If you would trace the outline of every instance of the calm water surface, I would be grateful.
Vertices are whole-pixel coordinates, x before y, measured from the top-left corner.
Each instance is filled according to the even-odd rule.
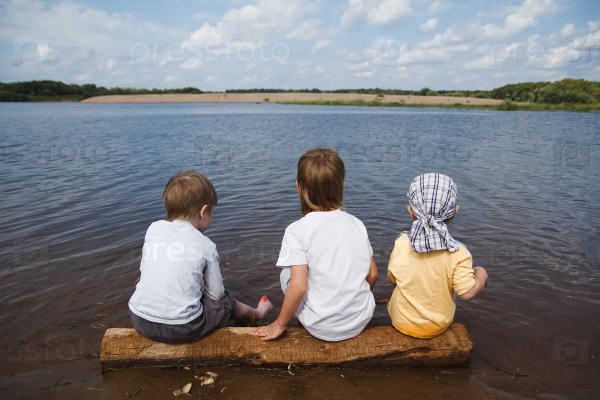
[[[307,150],[321,145],[339,150],[347,167],[345,198],[346,209],[366,224],[381,277],[375,289],[376,297],[388,298],[393,290],[384,277],[395,235],[411,226],[405,207],[408,183],[421,172],[444,172],[456,180],[461,211],[450,227],[454,237],[468,245],[476,264],[487,267],[491,284],[481,296],[469,303],[459,302],[456,320],[465,323],[476,345],[472,363],[458,383],[431,378],[424,395],[444,396],[445,389],[498,391],[499,396],[590,398],[600,395],[600,300],[600,114],[506,112],[397,108],[316,107],[267,104],[133,104],[123,105],[55,104],[0,104],[0,227],[0,393],[33,397],[59,391],[94,397],[104,387],[97,357],[101,337],[106,327],[128,327],[127,302],[134,288],[145,230],[152,221],[165,218],[160,196],[168,178],[181,169],[195,169],[212,179],[220,197],[213,224],[207,233],[219,248],[225,285],[243,301],[253,303],[266,293],[278,307],[282,301],[275,262],[285,227],[301,216],[294,185],[296,160]],[[430,371],[410,372],[404,368],[398,372],[372,372],[368,381],[384,388],[399,374],[425,380],[438,374]],[[384,305],[378,305],[372,325],[390,324]],[[113,374],[116,383],[132,372],[125,371]],[[326,396],[326,388],[316,389],[315,396]]]

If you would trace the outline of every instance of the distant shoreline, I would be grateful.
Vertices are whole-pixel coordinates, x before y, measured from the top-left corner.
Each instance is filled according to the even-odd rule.
[[[442,96],[383,95],[346,93],[301,93],[288,92],[284,93],[215,93],[193,94],[150,94],[128,95],[110,95],[93,97],[80,101],[84,103],[291,103],[314,102],[342,102],[361,101],[369,103],[375,102],[380,103],[400,103],[404,105],[425,105],[436,106],[462,105],[466,106],[473,105],[488,105],[493,106],[501,104],[502,100],[483,98]]]

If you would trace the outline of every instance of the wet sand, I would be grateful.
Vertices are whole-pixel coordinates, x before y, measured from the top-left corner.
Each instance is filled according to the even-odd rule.
[[[207,93],[203,94],[152,94],[130,95],[111,95],[94,97],[81,101],[85,103],[258,103],[305,102],[325,100],[332,101],[351,101],[355,100],[372,101],[378,101],[382,103],[391,103],[395,102],[407,104],[422,105],[451,105],[455,104],[468,105],[494,105],[502,103],[501,100],[464,97],[434,96],[388,95],[381,97],[371,94],[336,93]]]

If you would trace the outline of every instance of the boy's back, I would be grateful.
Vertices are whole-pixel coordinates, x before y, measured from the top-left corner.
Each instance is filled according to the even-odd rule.
[[[453,298],[454,293],[462,295],[473,287],[474,283],[471,255],[464,245],[459,243],[459,250],[455,252],[440,250],[423,253],[417,253],[411,248],[410,241],[406,233],[402,233],[397,239],[390,260],[388,268],[388,280],[396,286],[388,305],[388,310],[395,328],[407,335],[422,338],[429,338],[437,336],[445,331],[453,320],[456,307]]]
[[[152,223],[146,234],[141,263],[141,278],[129,303],[132,311],[139,316],[153,322],[176,324],[186,323],[198,317],[204,311],[200,300],[203,289],[208,291],[208,295],[214,299],[219,299],[223,296],[224,290],[219,267],[219,258],[214,243],[195,228],[187,221],[182,220],[168,221],[163,220]]]

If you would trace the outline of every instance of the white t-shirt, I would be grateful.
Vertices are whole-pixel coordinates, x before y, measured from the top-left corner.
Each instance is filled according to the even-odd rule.
[[[354,337],[361,333],[372,317],[375,306],[375,302],[366,278],[370,268],[370,258],[373,253],[364,224],[357,218],[341,210],[325,212],[312,212],[288,226],[285,232],[279,257],[276,265],[280,267],[289,267],[293,265],[308,265],[308,281],[306,294],[297,312],[297,318],[311,335],[326,341],[340,341]]]
[[[129,301],[129,308],[136,315],[149,321],[174,325],[185,324],[200,316],[203,310],[201,299],[203,293],[215,300],[219,300],[224,294],[223,282],[219,266],[219,257],[214,243],[195,228],[190,222],[184,220],[162,221],[153,222],[146,232],[140,269],[141,276],[134,293]]]

